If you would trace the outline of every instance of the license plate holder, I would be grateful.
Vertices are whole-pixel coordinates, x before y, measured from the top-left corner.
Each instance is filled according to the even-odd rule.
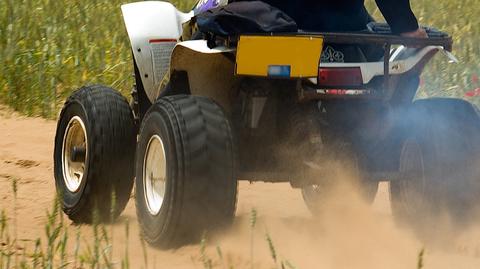
[[[323,45],[323,37],[319,36],[314,37],[308,36],[265,36],[245,35],[240,37],[237,48],[236,61],[236,75],[268,77],[302,78],[311,77],[317,77],[318,71]]]

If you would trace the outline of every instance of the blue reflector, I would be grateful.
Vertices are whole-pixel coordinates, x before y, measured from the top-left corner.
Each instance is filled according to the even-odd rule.
[[[290,77],[291,71],[291,66],[289,65],[269,65],[268,68],[268,76],[275,77]]]

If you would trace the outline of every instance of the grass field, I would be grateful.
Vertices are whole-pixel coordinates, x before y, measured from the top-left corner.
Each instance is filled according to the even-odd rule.
[[[478,80],[478,76],[480,76],[480,48],[479,44],[480,38],[480,8],[476,0],[445,0],[441,1],[427,0],[422,0],[418,1],[411,1],[413,9],[422,25],[428,25],[449,33],[454,37],[454,53],[461,62],[458,64],[448,64],[444,57],[438,56],[427,68],[424,73],[422,87],[419,93],[419,97],[436,96],[461,97],[467,97],[465,94],[480,87]],[[480,97],[468,99],[476,104],[480,104]],[[380,18],[380,14],[378,10],[373,11],[375,18]],[[368,6],[373,7],[371,0]]]
[[[131,54],[119,7],[125,0],[3,0],[4,4],[0,5],[0,101],[25,114],[54,118],[64,100],[73,90],[86,83],[102,83],[120,90],[127,95],[132,85]],[[476,0],[447,0],[441,1],[423,0],[413,2],[415,11],[422,24],[431,25],[451,33],[455,38],[455,53],[462,62],[457,65],[448,64],[440,57],[430,65],[424,76],[424,81],[420,96],[464,96],[466,92],[480,87],[478,80],[480,73],[479,61],[480,49],[478,45],[480,38],[480,8]],[[193,4],[192,0],[174,1],[179,8],[187,11]],[[367,3],[376,18],[381,18],[380,13],[375,9],[372,0]],[[479,102],[473,97],[474,102]]]
[[[127,2],[123,0],[20,0],[4,0],[0,6],[0,69],[0,101],[27,115],[39,115],[45,117],[55,117],[62,103],[72,90],[86,83],[102,83],[118,89],[127,95],[132,85],[132,76],[131,53],[128,40],[121,15],[120,5]],[[179,8],[186,10],[193,6],[192,1],[176,1]]]

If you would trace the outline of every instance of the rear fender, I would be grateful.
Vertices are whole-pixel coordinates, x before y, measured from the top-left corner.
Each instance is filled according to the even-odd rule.
[[[232,91],[237,79],[234,74],[235,66],[235,49],[220,46],[212,49],[208,47],[206,40],[193,40],[178,43],[173,52],[172,56],[170,73],[174,74],[181,72],[187,75],[189,91],[192,95],[197,95],[206,96],[212,99],[223,107],[227,112],[230,110],[234,95]],[[173,76],[171,82],[175,82]]]
[[[179,11],[171,4],[167,2],[157,1],[145,1],[122,5],[122,11],[126,28],[128,33],[135,61],[138,67],[144,89],[151,102],[155,101],[155,90],[158,86],[169,69],[171,53],[182,34],[182,24],[193,18],[193,11],[189,13],[183,13]]]

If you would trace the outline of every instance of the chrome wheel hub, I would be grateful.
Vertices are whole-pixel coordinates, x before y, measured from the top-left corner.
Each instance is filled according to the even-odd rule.
[[[157,215],[160,211],[164,200],[166,188],[166,157],[164,145],[162,139],[157,135],[155,135],[150,138],[145,152],[143,164],[143,174],[144,196],[148,210],[151,215]]]
[[[64,181],[67,188],[70,192],[77,192],[82,184],[84,178],[85,166],[87,158],[87,153],[88,143],[85,125],[83,121],[80,117],[76,116],[69,121],[64,135],[62,149],[62,166]]]

